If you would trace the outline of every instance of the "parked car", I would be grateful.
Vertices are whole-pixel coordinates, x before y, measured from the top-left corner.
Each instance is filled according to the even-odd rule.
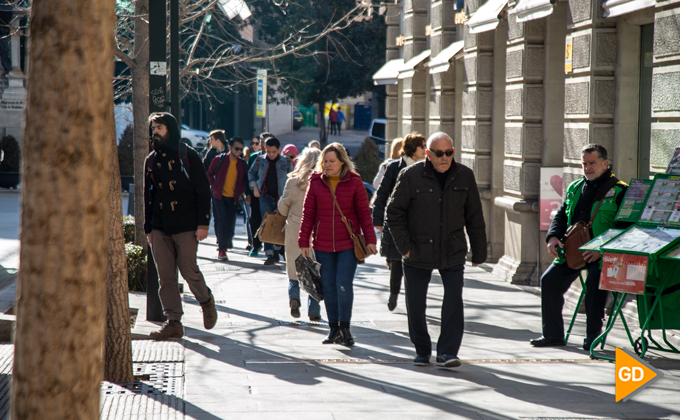
[[[204,149],[207,145],[207,141],[209,137],[209,133],[204,131],[193,129],[185,124],[181,124],[181,141],[191,146],[195,149],[199,150]]]
[[[363,183],[365,187],[369,201],[369,203],[373,204],[372,203],[373,196],[375,193],[375,189],[371,183],[367,182],[364,181]]]
[[[300,111],[296,109],[293,109],[293,128],[294,130],[298,130],[303,126],[304,122],[304,118]]]
[[[385,148],[386,142],[385,131],[387,119],[373,119],[369,131],[369,135],[374,141],[378,147],[380,152],[380,156],[381,160],[385,160]]]

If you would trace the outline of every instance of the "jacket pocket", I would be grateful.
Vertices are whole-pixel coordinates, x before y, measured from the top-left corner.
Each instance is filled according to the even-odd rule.
[[[415,236],[409,255],[407,259],[418,263],[427,264],[434,264],[434,242],[432,238],[425,236]]]
[[[315,243],[317,242],[318,238],[318,237],[320,226],[321,221],[320,220],[317,224],[316,228],[314,232],[314,239]]]
[[[447,249],[446,251],[448,259],[451,260],[457,258],[462,258],[464,259],[468,251],[467,246],[467,242],[464,234],[462,231],[460,232],[451,233],[447,242]]]

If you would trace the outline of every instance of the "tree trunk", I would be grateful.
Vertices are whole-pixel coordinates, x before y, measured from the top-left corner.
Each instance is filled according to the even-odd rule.
[[[30,27],[31,38],[24,133],[21,232],[21,265],[17,293],[17,322],[12,384],[11,417],[15,419],[94,419],[99,417],[99,407],[105,322],[105,289],[108,230],[108,202],[111,150],[113,92],[111,78],[113,72],[114,2],[107,0],[76,2],[69,0],[33,0]]]
[[[127,269],[123,228],[121,179],[118,165],[112,163],[110,167],[109,200],[109,224],[107,294],[106,336],[105,345],[104,379],[111,382],[133,381],[130,314],[128,300],[128,292]],[[110,136],[109,142],[114,157],[117,150],[115,136]],[[115,125],[112,117],[112,128],[111,133],[115,133]],[[113,105],[110,110],[113,116]]]
[[[134,66],[131,70],[132,74],[132,95],[134,138],[134,167],[135,187],[134,191],[135,233],[135,244],[145,249],[147,245],[146,236],[144,232],[144,192],[143,188],[144,176],[144,161],[149,152],[149,133],[147,120],[149,115],[149,47],[148,40],[149,36],[148,17],[148,0],[137,0],[135,4],[135,51]]]
[[[319,98],[318,101],[319,128],[320,130],[319,135],[320,139],[319,140],[321,144],[322,149],[327,145],[328,139],[328,134],[326,126],[325,117],[325,98]]]

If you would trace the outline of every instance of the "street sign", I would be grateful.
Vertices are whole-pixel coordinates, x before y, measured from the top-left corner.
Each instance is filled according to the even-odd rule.
[[[267,69],[261,69],[257,71],[257,92],[256,115],[257,117],[266,118],[267,104]]]
[[[655,369],[645,362],[626,350],[620,348],[616,348],[615,357],[615,368],[616,372],[615,385],[615,401],[617,402],[628,399],[663,376],[661,372]]]

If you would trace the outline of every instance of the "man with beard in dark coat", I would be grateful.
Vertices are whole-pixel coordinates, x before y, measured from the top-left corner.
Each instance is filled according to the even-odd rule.
[[[217,317],[214,298],[196,262],[198,242],[207,237],[210,219],[210,187],[203,163],[195,150],[180,142],[180,130],[176,120],[170,113],[154,113],[148,118],[153,150],[145,160],[145,232],[152,250],[159,278],[159,296],[167,320],[159,331],[151,332],[150,337],[155,340],[180,339],[183,335],[183,327],[181,323],[183,312],[178,286],[177,269],[181,272],[191,291],[202,307],[205,329],[212,329],[216,323]]]

